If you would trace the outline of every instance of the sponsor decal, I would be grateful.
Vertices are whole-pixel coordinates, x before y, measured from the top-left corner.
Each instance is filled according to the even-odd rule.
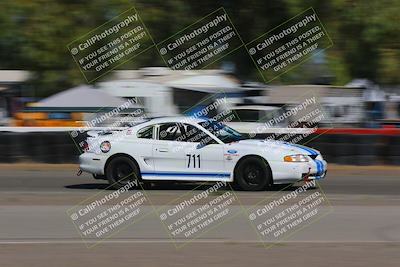
[[[239,156],[238,151],[233,149],[228,150],[226,151],[228,152],[224,153],[224,157],[226,157],[226,160],[232,160],[232,156]]]

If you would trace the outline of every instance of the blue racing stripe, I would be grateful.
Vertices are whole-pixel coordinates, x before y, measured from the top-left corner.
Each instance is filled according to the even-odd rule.
[[[314,150],[310,148],[305,147],[303,146],[290,143],[285,143],[286,145],[291,146],[302,149],[310,153],[312,154],[310,155],[318,155],[318,153]]]
[[[145,176],[151,176],[149,175],[158,176],[202,176],[213,177],[217,176],[230,177],[230,173],[192,173],[174,172],[142,172],[141,174]]]
[[[324,167],[322,161],[319,160],[315,160],[315,161],[317,165],[317,175],[322,175],[324,171]]]
[[[305,147],[299,145],[295,146],[309,152],[310,153],[312,154],[310,155],[318,155],[317,151],[316,153],[315,150]]]

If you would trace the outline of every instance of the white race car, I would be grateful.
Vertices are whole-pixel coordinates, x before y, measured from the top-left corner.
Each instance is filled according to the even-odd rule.
[[[232,182],[244,190],[262,190],[273,184],[293,183],[300,180],[319,179],[326,177],[327,164],[319,151],[300,145],[284,142],[250,139],[246,139],[240,133],[219,122],[211,120],[186,117],[166,117],[150,119],[134,126],[120,131],[112,131],[93,134],[87,138],[86,151],[80,157],[80,170],[93,174],[95,178],[107,179],[114,188],[120,188],[130,181],[136,180],[141,182],[150,181],[219,181]]]

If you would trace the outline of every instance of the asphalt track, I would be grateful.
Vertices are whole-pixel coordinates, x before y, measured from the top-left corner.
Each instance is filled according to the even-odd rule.
[[[287,238],[277,243],[263,242],[249,224],[248,216],[241,214],[223,223],[216,228],[193,240],[171,238],[160,222],[159,212],[151,212],[186,194],[192,196],[208,187],[189,184],[157,184],[146,187],[144,191],[151,202],[145,205],[142,210],[149,213],[143,219],[107,239],[83,239],[66,213],[70,208],[95,195],[110,192],[105,182],[92,179],[89,175],[75,176],[76,165],[49,165],[21,164],[17,165],[0,165],[0,266],[182,266],[337,266],[400,266],[400,168],[380,166],[369,167],[331,166],[326,179],[310,192],[323,191],[327,204],[321,208],[322,216]],[[276,198],[292,192],[297,187],[274,186],[270,191],[260,192],[249,192],[233,191],[245,208],[250,207],[269,197]],[[232,206],[232,210],[239,210],[238,206]]]

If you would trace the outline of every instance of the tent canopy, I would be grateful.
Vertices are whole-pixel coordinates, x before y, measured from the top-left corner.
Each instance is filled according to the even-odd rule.
[[[76,87],[70,89],[56,94],[42,100],[35,105],[37,107],[66,107],[70,108],[77,107],[116,107],[122,105],[127,102],[122,98],[117,97],[109,94],[102,90],[94,89],[93,87],[84,85]]]
[[[220,91],[225,92],[235,92],[239,91],[239,84],[231,79],[220,75],[197,75],[199,76],[188,77],[171,81],[167,83],[170,87],[182,89],[186,89],[203,92],[211,93],[215,93]]]

